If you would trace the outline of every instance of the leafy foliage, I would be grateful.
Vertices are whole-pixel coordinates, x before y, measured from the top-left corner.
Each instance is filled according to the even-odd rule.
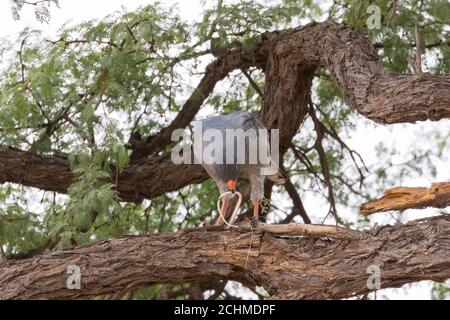
[[[59,0],[36,0],[32,1],[20,0],[11,0],[11,8],[13,17],[17,20],[20,19],[20,12],[25,5],[31,5],[35,7],[34,12],[37,20],[41,22],[41,23],[46,22],[48,23],[51,15],[49,8],[53,5],[59,8]]]
[[[433,287],[432,294],[432,298],[435,300],[446,300],[450,299],[450,287],[444,283],[445,284],[437,284]]]

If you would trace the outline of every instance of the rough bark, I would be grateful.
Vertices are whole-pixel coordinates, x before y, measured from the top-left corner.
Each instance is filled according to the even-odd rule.
[[[433,183],[431,188],[423,188],[399,187],[386,190],[382,198],[362,204],[361,207],[361,214],[368,215],[378,212],[392,211],[393,210],[403,211],[407,209],[422,209],[427,207],[444,208],[450,205],[450,183]]]
[[[220,231],[190,230],[174,233],[106,240],[60,252],[17,261],[9,261],[0,270],[0,299],[46,299],[83,298],[104,294],[116,294],[158,283],[179,283],[213,279],[228,279],[260,285],[270,292],[273,298],[286,299],[336,299],[349,297],[373,291],[367,287],[368,267],[375,265],[381,269],[381,288],[399,287],[405,284],[425,280],[442,281],[450,277],[450,216],[439,216],[410,222],[404,225],[384,226],[363,233],[355,239],[343,240],[318,239],[299,237],[290,238],[273,236],[269,234],[243,233],[233,230]],[[81,268],[81,290],[70,290],[66,289],[67,269],[71,264]]]
[[[272,48],[266,52],[268,56],[265,71],[266,78],[265,87],[265,92],[260,116],[263,123],[269,129],[279,129],[280,147],[280,156],[285,154],[305,117],[308,104],[310,100],[310,93],[314,72],[314,68],[309,68],[298,64],[295,60],[278,53],[278,51]]]

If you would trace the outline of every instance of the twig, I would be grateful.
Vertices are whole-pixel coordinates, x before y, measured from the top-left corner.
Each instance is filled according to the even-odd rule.
[[[422,53],[421,43],[420,34],[420,27],[417,21],[416,21],[415,26],[415,30],[416,50],[416,58],[415,73],[420,74],[422,74],[423,73],[422,68],[422,57],[421,59]]]
[[[55,118],[49,121],[44,125],[41,125],[46,128],[46,130],[40,134],[37,138],[33,143],[29,149],[29,151],[34,151],[37,146],[44,140],[51,137],[56,130],[58,129],[58,125],[61,120],[65,119],[65,118],[72,107],[74,102],[70,102],[67,107],[59,111],[55,117]]]
[[[296,146],[297,145],[292,144],[291,146],[291,150],[293,151],[295,158],[301,162],[304,165],[307,172],[313,174],[315,178],[319,181],[324,184],[326,184],[322,177],[318,174],[310,160],[307,156],[307,152],[301,148]],[[319,183],[318,186],[320,186]]]
[[[214,293],[206,300],[215,300],[221,296],[225,289],[226,285],[229,282],[225,280],[221,280],[223,281],[218,281],[215,286],[214,286],[209,290],[214,290]]]
[[[3,249],[2,245],[0,243],[0,267],[4,265],[6,263],[6,259],[7,260],[5,255]]]
[[[14,0],[12,1],[18,4],[24,4],[36,6],[43,3],[47,3],[49,6],[51,2],[51,0],[38,0],[34,1],[18,0]]]
[[[312,119],[314,124],[314,130],[315,128],[317,138],[314,146],[319,156],[319,160],[322,171],[323,176],[325,181],[328,188],[328,200],[330,204],[330,208],[328,213],[324,220],[327,218],[330,213],[334,216],[337,224],[343,223],[337,213],[335,197],[334,196],[333,185],[331,179],[330,171],[326,153],[323,147],[322,143],[325,136],[325,132],[323,126],[317,117],[313,108],[312,102],[310,102],[308,112]]]
[[[359,174],[360,178],[360,188],[362,187],[365,177],[363,171],[369,172],[364,160],[360,154],[354,150],[349,147],[339,136],[336,130],[331,126],[329,128],[320,121],[318,121],[318,124],[326,134],[333,138],[337,142],[338,142],[341,147],[341,153],[345,148],[348,152]],[[316,109],[324,116],[326,116],[326,114],[317,104],[313,104]],[[362,170],[356,160],[357,156],[362,166]]]
[[[252,78],[245,69],[241,69],[241,70],[244,75],[248,80],[251,85],[255,90],[257,92],[261,99],[263,99],[263,93],[259,86],[258,85]]]
[[[392,9],[392,13],[387,23],[388,28],[389,27],[391,26],[394,19],[395,18],[398,4],[398,1],[396,0],[393,1]]]
[[[449,47],[450,45],[450,41],[445,41],[439,40],[439,41],[424,45],[422,44],[421,48],[424,49],[431,49],[442,46],[446,46]],[[381,49],[385,47],[386,46],[382,43],[378,42],[373,45],[375,49]],[[417,44],[414,43],[410,44],[410,47],[415,47],[416,45]]]
[[[300,215],[305,223],[307,224],[311,224],[311,221],[304,207],[301,199],[295,187],[289,178],[286,178],[285,188],[292,200],[294,205],[291,214],[290,214],[284,219],[283,219],[281,223],[287,223],[291,222],[294,217],[298,215]]]

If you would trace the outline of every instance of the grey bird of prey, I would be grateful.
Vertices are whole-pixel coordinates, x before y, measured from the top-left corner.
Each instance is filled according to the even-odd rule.
[[[264,196],[264,182],[266,177],[271,180],[277,183],[284,183],[283,176],[279,173],[277,163],[273,174],[267,176],[262,173],[261,169],[270,167],[274,170],[274,163],[268,164],[263,162],[259,157],[251,159],[249,151],[255,153],[251,143],[258,145],[259,129],[266,129],[262,123],[251,113],[242,111],[224,115],[211,117],[200,120],[203,132],[210,129],[210,132],[220,132],[222,137],[222,152],[211,152],[210,159],[213,159],[213,164],[202,159],[201,164],[210,176],[216,183],[219,189],[221,195],[229,191],[234,192],[236,188],[237,181],[242,171],[248,174],[251,186],[251,198],[254,206],[252,224],[257,226],[259,215],[259,205]],[[257,136],[249,134],[245,140],[245,149],[244,162],[238,157],[238,153],[243,149],[238,147],[239,139],[233,139],[231,144],[226,141],[227,133],[227,129],[232,129],[235,133],[238,128],[246,134],[251,131],[257,133]],[[221,211],[224,215],[228,208],[231,195],[223,197]],[[213,137],[209,142],[202,138],[201,149],[202,155],[212,143],[216,142]],[[222,220],[220,216],[214,224],[222,226]],[[198,150],[195,156],[198,160]],[[229,149],[234,148],[234,152]],[[227,153],[229,157],[227,162]]]

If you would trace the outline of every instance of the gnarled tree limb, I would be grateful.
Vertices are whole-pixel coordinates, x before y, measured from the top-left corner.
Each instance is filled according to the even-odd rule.
[[[175,191],[187,185],[198,183],[208,179],[208,175],[200,165],[174,165],[168,155],[156,158],[143,159],[135,164],[124,169],[118,178],[117,188],[120,198],[124,201],[140,203],[144,198],[152,198],[168,192]],[[67,193],[67,189],[75,181],[75,177],[71,171],[69,161],[63,158],[52,156],[38,156],[30,152],[0,147],[0,183],[9,182],[61,193]]]
[[[376,51],[362,31],[329,21],[321,23],[312,23],[302,27],[267,34],[267,42],[263,44],[264,48],[286,61],[292,66],[290,73],[296,73],[295,67],[310,68],[324,67],[328,69],[343,94],[360,114],[376,122],[385,124],[414,122],[424,120],[438,120],[450,117],[450,76],[423,74],[419,76],[415,75],[399,75],[386,73]],[[286,77],[291,76],[285,72]]]
[[[414,188],[410,187],[399,187],[386,190],[382,198],[362,204],[361,207],[361,214],[368,215],[375,213],[396,210],[403,211],[407,209],[422,209],[427,207],[444,208],[450,205],[450,183],[445,182],[443,183],[433,183],[431,188],[422,188],[418,187]]]
[[[404,225],[378,227],[355,238],[347,240],[327,240],[307,238],[278,238],[269,234],[243,233],[233,230],[190,230],[174,233],[122,238],[102,241],[64,251],[22,260],[9,260],[0,270],[0,299],[49,299],[82,298],[106,294],[119,294],[138,288],[149,286],[156,283],[178,283],[224,279],[229,279],[262,286],[271,293],[273,298],[310,299],[345,298],[370,292],[367,283],[369,266],[378,266],[381,271],[381,288],[399,287],[405,284],[425,280],[442,281],[450,277],[450,216],[439,216],[410,222]],[[79,266],[81,273],[81,290],[68,290],[66,286],[68,266]]]

